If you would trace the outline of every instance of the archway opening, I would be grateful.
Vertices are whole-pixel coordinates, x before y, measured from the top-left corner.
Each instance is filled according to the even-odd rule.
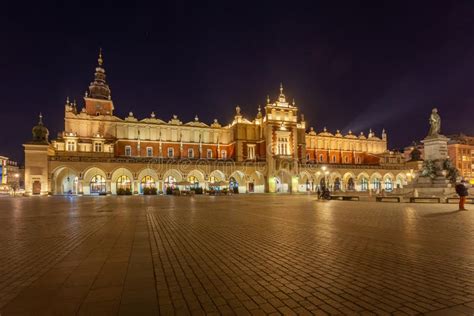
[[[355,184],[354,179],[355,178],[351,177],[348,179],[347,186],[347,190],[350,191],[354,191],[355,189]]]
[[[334,181],[333,191],[341,191],[341,181],[339,177],[336,177]]]
[[[149,194],[156,194],[156,183],[154,179],[149,175],[147,175],[143,177],[140,183],[140,191],[141,193],[146,195]]]
[[[64,177],[62,181],[61,186],[62,194],[77,194],[78,182],[78,177],[74,175],[73,176],[67,175],[69,176]]]
[[[239,188],[239,184],[234,177],[230,177],[229,180],[229,190],[234,193],[239,193],[238,188]]]
[[[368,182],[367,178],[363,177],[361,177],[359,181],[360,183],[360,191],[364,192],[368,191]]]
[[[381,188],[381,182],[380,178],[376,177],[374,179],[373,177],[372,183],[372,187],[373,191],[378,192],[380,192]]]
[[[192,175],[190,177],[189,175],[187,181],[191,183],[190,188],[190,189],[194,189],[194,190],[200,187],[199,184],[199,182],[196,176]]]
[[[97,194],[101,195],[102,194],[106,194],[106,181],[104,177],[100,175],[96,175],[92,177],[89,185],[90,187],[90,193],[93,194]]]
[[[122,176],[119,176],[116,182],[117,194],[120,195],[129,195],[132,193],[131,188],[131,181],[129,177],[125,175],[120,175]]]
[[[171,176],[166,177],[164,183],[164,189],[167,195],[172,194],[172,192],[175,188],[176,186],[176,182],[177,182],[175,178],[174,177],[170,175]]]

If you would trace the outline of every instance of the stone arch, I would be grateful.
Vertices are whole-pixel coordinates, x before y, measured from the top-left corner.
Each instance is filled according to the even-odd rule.
[[[318,171],[314,173],[313,178],[316,185],[320,185],[319,184],[322,178],[324,178],[324,173],[320,171]]]
[[[215,178],[216,181],[225,181],[226,177],[224,172],[220,170],[217,169],[210,172],[209,177],[209,181],[211,181],[211,178]]]
[[[369,184],[369,188],[374,191],[379,192],[381,191],[382,187],[382,179],[383,179],[382,175],[378,172],[373,172],[370,177]]]
[[[175,169],[170,169],[166,171],[165,171],[163,175],[163,181],[167,181],[165,180],[170,176],[176,179],[176,181],[181,181],[183,180],[183,176],[182,176],[181,172]]]
[[[362,191],[364,192],[369,190],[369,185],[370,177],[368,173],[366,172],[360,172],[357,176],[356,182],[355,185],[357,191]]]
[[[239,170],[235,170],[235,171],[231,173],[228,180],[229,180],[229,186],[231,190],[233,186],[234,188],[235,186],[235,182],[233,185],[232,181],[233,178],[237,184],[239,193],[246,193],[246,183],[245,176],[244,172],[243,172]]]
[[[299,192],[303,192],[312,191],[314,188],[314,180],[311,174],[307,171],[301,171],[299,175],[298,182],[298,190]]]
[[[67,166],[61,166],[54,169],[52,173],[51,192],[56,195],[77,194],[79,193],[79,172],[74,168]]]
[[[250,174],[248,183],[247,184],[247,190],[248,192],[261,193],[265,192],[265,177],[263,173],[259,171],[255,171]]]
[[[340,173],[336,171],[334,171],[330,173],[328,177],[329,184],[329,188],[334,191],[338,191],[342,190],[342,177]]]
[[[390,172],[386,173],[385,173],[382,179],[382,187],[384,191],[391,192],[396,187],[395,184],[395,179],[394,175]]]
[[[79,192],[81,192],[81,181],[82,183],[82,191],[84,195],[89,195],[91,194],[90,185],[91,181],[94,176],[99,176],[103,178],[103,179],[107,179],[107,175],[105,171],[99,167],[93,166],[84,170],[82,174],[82,181],[80,180],[79,188]],[[106,188],[107,193],[110,189],[111,188]]]
[[[191,178],[195,178],[195,179],[197,182],[197,186],[200,187],[204,187],[205,185],[205,177],[203,172],[197,169],[192,169],[194,170],[191,170],[187,173],[186,178],[185,180],[190,181],[191,181]],[[195,182],[196,183],[195,181],[193,184],[193,186]]]
[[[137,178],[138,186],[138,193],[143,194],[143,191],[146,186],[150,186],[153,187],[158,188],[159,184],[159,180],[158,175],[156,171],[150,168],[144,168],[139,171]],[[146,183],[146,181],[142,181],[148,176],[151,177],[153,183],[151,184]]]
[[[395,188],[403,188],[407,183],[407,178],[406,174],[402,173],[398,173],[395,179]]]
[[[354,173],[352,172],[347,172],[343,175],[342,180],[343,191],[354,191],[355,189],[356,181],[357,179]]]
[[[172,187],[175,185],[173,184],[168,182],[168,180],[170,177],[175,180],[174,181],[178,182],[183,181],[183,176],[181,172],[176,169],[169,169],[164,172],[161,184],[161,189],[162,189],[164,193],[165,191],[166,193],[167,187]]]
[[[124,167],[119,167],[114,170],[111,174],[111,193],[116,195],[117,191],[117,181],[119,177],[124,176],[128,178],[131,182],[131,190],[132,192],[136,192],[137,190],[133,175],[133,174],[128,168]]]
[[[274,177],[273,177],[269,180],[269,184],[270,192],[274,192],[285,193],[291,192],[292,186],[292,174],[286,169],[280,169],[274,173]]]

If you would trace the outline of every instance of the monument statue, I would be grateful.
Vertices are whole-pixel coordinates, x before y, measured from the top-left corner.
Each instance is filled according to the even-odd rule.
[[[441,119],[438,113],[438,112],[437,108],[433,108],[429,120],[430,125],[430,129],[428,135],[429,136],[436,136],[440,134],[441,123]]]

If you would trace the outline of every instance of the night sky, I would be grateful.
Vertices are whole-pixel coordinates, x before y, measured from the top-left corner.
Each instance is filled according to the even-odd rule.
[[[247,3],[236,1],[205,2],[201,1],[162,4],[158,2],[138,3],[131,1],[117,8],[114,2],[96,1],[89,5],[76,2],[46,4],[40,1],[35,5],[17,1],[10,1],[3,5],[0,15],[1,50],[0,69],[1,121],[0,154],[23,161],[22,143],[31,139],[31,130],[41,110],[52,139],[64,126],[64,105],[66,96],[77,100],[81,109],[83,95],[92,80],[99,47],[103,49],[105,67],[117,115],[123,119],[131,110],[140,120],[154,111],[158,117],[168,121],[174,113],[184,122],[191,121],[197,113],[200,119],[208,124],[215,118],[225,125],[233,119],[235,105],[240,105],[245,116],[254,119],[258,104],[264,105],[267,93],[274,101],[281,81],[290,102],[294,98],[309,125],[320,131],[326,126],[333,133],[337,129],[366,133],[370,127],[380,134],[382,127],[387,129],[390,148],[400,148],[424,137],[429,129],[428,118],[432,107],[438,107],[442,120],[442,132],[446,134],[462,132],[473,135],[474,73],[474,1],[379,1],[371,3],[316,1],[303,4],[295,1]]]

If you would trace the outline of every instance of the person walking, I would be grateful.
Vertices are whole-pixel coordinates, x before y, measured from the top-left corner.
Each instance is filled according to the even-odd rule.
[[[462,181],[455,186],[456,193],[458,194],[460,198],[459,203],[459,210],[467,210],[465,207],[465,202],[468,195],[469,195],[468,190],[468,185],[467,181],[463,179]]]

